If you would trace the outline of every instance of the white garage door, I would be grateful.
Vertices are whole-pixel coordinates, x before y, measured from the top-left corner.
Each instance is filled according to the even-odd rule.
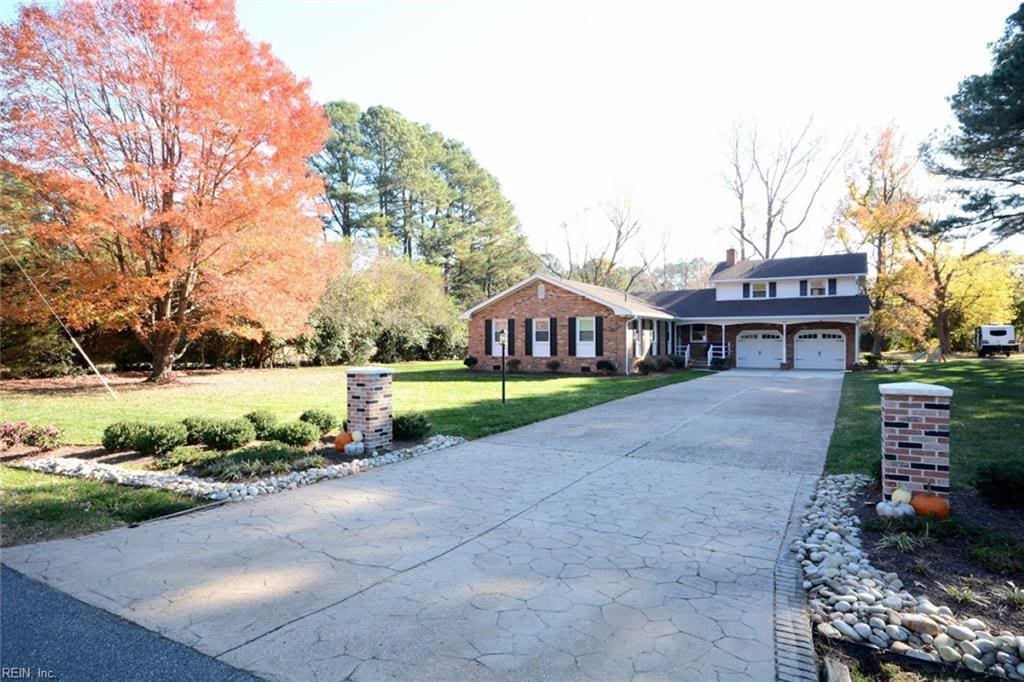
[[[794,343],[794,368],[799,369],[829,369],[844,370],[846,366],[845,358],[846,340],[844,334],[836,330],[816,330],[797,333]]]
[[[738,368],[767,368],[778,369],[782,363],[783,353],[782,333],[769,330],[752,330],[739,333],[737,338],[736,359]]]

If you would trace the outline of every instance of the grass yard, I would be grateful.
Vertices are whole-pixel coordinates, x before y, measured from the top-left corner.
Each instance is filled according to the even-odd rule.
[[[880,459],[880,396],[877,386],[882,383],[916,381],[943,385],[954,390],[951,407],[951,487],[960,489],[972,487],[976,468],[985,462],[1021,456],[1024,442],[1024,357],[1017,355],[1010,359],[956,359],[943,364],[907,363],[898,374],[872,372],[850,373],[845,376],[839,412],[826,463],[826,470],[831,473],[859,472],[875,475]]]
[[[117,377],[115,386],[120,398],[110,398],[94,376],[62,380],[9,381],[0,383],[0,420],[26,420],[34,424],[54,424],[62,429],[65,444],[97,444],[106,425],[119,420],[178,421],[188,416],[239,417],[252,410],[269,410],[283,420],[295,420],[305,409],[324,408],[344,418],[346,397],[344,367],[326,367],[191,373],[176,384],[150,386],[137,377]],[[500,377],[490,373],[470,373],[458,361],[397,364],[395,368],[394,413],[425,412],[429,417],[436,433],[476,438],[699,376],[696,372],[685,371],[664,375],[624,377],[533,375],[510,375],[507,383],[508,405],[500,405]]]
[[[68,478],[0,466],[0,544],[6,546],[82,534],[124,525],[191,508],[199,504],[190,498],[165,491],[146,488],[134,488],[97,481]]]

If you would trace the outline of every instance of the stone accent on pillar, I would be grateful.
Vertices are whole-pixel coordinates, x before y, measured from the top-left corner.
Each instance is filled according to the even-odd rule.
[[[392,369],[381,367],[359,367],[347,369],[347,418],[349,431],[362,431],[367,452],[389,447],[392,442]]]
[[[908,382],[879,385],[882,407],[882,486],[885,499],[889,499],[897,487],[914,493],[927,491],[948,498],[949,487],[950,409],[952,390],[938,385]]]

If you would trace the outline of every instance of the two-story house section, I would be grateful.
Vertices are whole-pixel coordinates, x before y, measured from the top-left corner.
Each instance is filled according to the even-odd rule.
[[[857,362],[861,321],[869,314],[868,299],[862,292],[868,268],[865,254],[844,254],[763,260],[736,260],[734,249],[728,249],[725,260],[716,266],[708,288],[629,294],[599,286],[537,274],[501,292],[462,314],[469,323],[469,354],[478,359],[477,370],[500,370],[501,355],[518,358],[517,364],[525,371],[550,371],[553,365],[564,371],[587,373],[612,364],[621,372],[629,374],[640,360],[674,355],[685,357],[690,365],[777,369],[851,369]]]

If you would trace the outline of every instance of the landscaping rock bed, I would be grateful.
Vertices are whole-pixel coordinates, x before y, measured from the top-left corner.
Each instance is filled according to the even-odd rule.
[[[926,596],[916,597],[908,591],[897,573],[877,570],[861,546],[860,523],[854,505],[862,487],[872,482],[869,476],[850,474],[824,477],[820,482],[802,523],[803,539],[795,541],[793,548],[801,562],[812,620],[817,633],[828,638],[840,638],[925,661],[960,665],[972,672],[1024,680],[1024,634],[993,630],[979,618],[957,619],[950,608],[933,604]]]
[[[71,477],[92,479],[136,487],[148,487],[168,490],[200,499],[215,501],[239,501],[263,495],[272,494],[327,479],[339,478],[414,457],[462,443],[465,439],[453,436],[435,435],[420,445],[400,450],[385,452],[363,459],[357,459],[347,462],[239,483],[223,483],[193,476],[182,475],[128,468],[70,457],[47,457],[21,461],[14,465],[29,470]]]

